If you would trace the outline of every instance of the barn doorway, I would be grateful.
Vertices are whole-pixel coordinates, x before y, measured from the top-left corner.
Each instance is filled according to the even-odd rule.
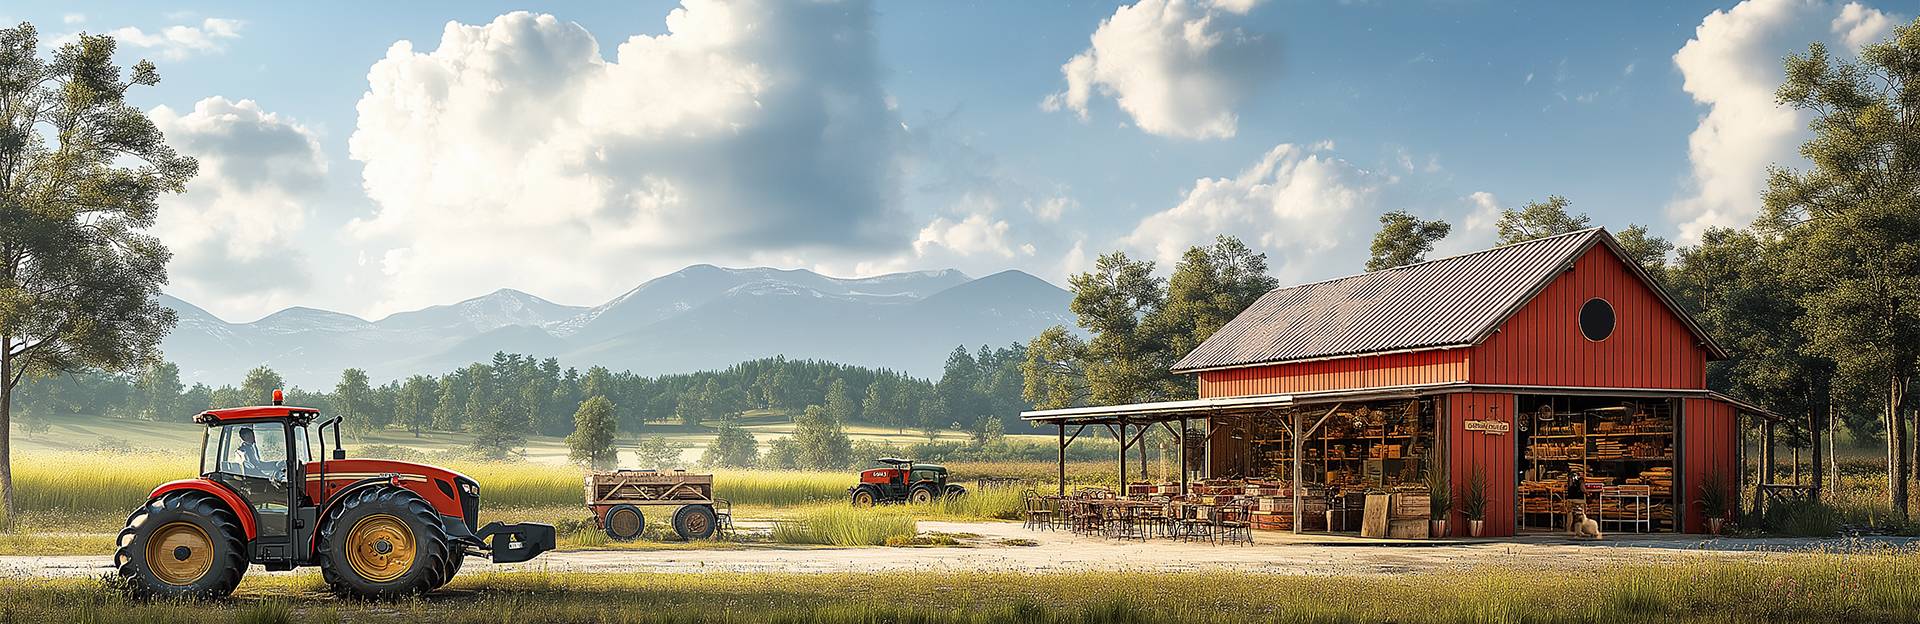
[[[1517,396],[1516,439],[1520,471],[1516,501],[1517,528],[1524,532],[1567,531],[1569,503],[1581,504],[1589,517],[1599,521],[1603,532],[1674,532],[1678,515],[1675,493],[1677,434],[1674,424],[1678,405],[1675,399],[1581,396],[1523,395]],[[1568,483],[1575,474],[1585,479],[1585,495],[1568,500]]]

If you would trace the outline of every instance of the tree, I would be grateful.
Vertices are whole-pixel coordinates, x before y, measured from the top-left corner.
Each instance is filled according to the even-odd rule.
[[[259,405],[267,404],[270,400],[272,390],[284,388],[284,380],[279,374],[269,367],[263,365],[250,370],[245,377],[240,389],[241,393],[237,402],[226,406]]]
[[[1113,405],[1159,399],[1154,390],[1163,388],[1162,378],[1171,374],[1166,371],[1169,362],[1157,348],[1156,337],[1145,331],[1145,319],[1156,311],[1165,301],[1165,281],[1153,275],[1154,263],[1150,261],[1134,261],[1120,251],[1100,256],[1092,272],[1076,275],[1069,279],[1074,296],[1069,305],[1081,326],[1093,334],[1082,354],[1090,401],[1096,404]]]
[[[339,417],[346,430],[357,437],[363,437],[384,425],[383,420],[376,411],[368,377],[364,370],[356,368],[349,368],[342,371],[341,379],[335,387],[331,401],[333,413]]]
[[[431,377],[424,375],[414,375],[407,378],[399,390],[395,400],[394,421],[405,428],[417,438],[427,428],[432,425],[435,410],[440,399],[439,384]]]
[[[1783,241],[1785,274],[1808,287],[1802,301],[1807,315],[1799,327],[1808,334],[1808,350],[1833,361],[1839,375],[1877,397],[1886,429],[1890,504],[1901,518],[1908,515],[1910,417],[1917,411],[1909,395],[1920,360],[1920,108],[1914,98],[1920,79],[1920,21],[1896,28],[1893,39],[1863,47],[1856,62],[1831,59],[1822,43],[1812,44],[1805,55],[1790,55],[1785,62],[1786,79],[1775,95],[1781,104],[1812,113],[1812,137],[1799,150],[1812,167],[1804,171],[1776,167],[1770,174],[1758,227]]]
[[[1499,245],[1507,245],[1576,231],[1590,227],[1591,219],[1585,214],[1572,215],[1567,211],[1571,204],[1564,196],[1551,195],[1544,201],[1528,202],[1520,210],[1505,209],[1497,224]]]
[[[681,466],[681,449],[662,436],[653,435],[642,438],[632,449],[637,465],[652,467],[659,469],[668,469]]]
[[[1645,225],[1630,224],[1628,228],[1617,233],[1615,237],[1628,260],[1638,265],[1657,281],[1664,285],[1667,281],[1668,255],[1675,250],[1675,245],[1662,237],[1651,235]]]
[[[1395,210],[1383,214],[1379,219],[1381,227],[1372,241],[1370,258],[1364,267],[1370,272],[1422,262],[1437,242],[1448,236],[1452,226],[1443,220],[1422,220],[1403,210]]]
[[[605,469],[613,466],[618,460],[614,442],[616,431],[616,421],[613,403],[603,396],[595,396],[581,403],[573,418],[574,430],[566,439],[571,460],[596,469]]]
[[[0,31],[0,263],[0,503],[10,527],[16,512],[9,438],[13,390],[22,379],[92,369],[116,372],[138,370],[159,359],[157,344],[176,322],[175,314],[155,300],[166,277],[167,249],[145,230],[154,225],[161,193],[180,193],[197,170],[197,161],[177,154],[143,111],[125,101],[129,89],[159,83],[154,65],[142,59],[125,74],[112,62],[116,44],[111,37],[81,34],[56,48],[49,61],[38,57],[38,31],[29,23]]]
[[[1023,377],[1023,398],[1037,409],[1057,409],[1084,405],[1090,394],[1083,365],[1087,344],[1063,326],[1055,326],[1043,331],[1029,343],[1021,369]]]
[[[479,418],[475,419],[473,430],[476,437],[470,446],[474,452],[485,458],[492,459],[505,459],[524,445],[524,431],[526,423],[520,422],[502,405],[497,403],[488,406]]]
[[[795,430],[792,436],[798,463],[801,468],[817,470],[843,469],[849,465],[851,453],[851,441],[840,425],[823,406],[813,405],[807,407],[795,420]]]
[[[976,390],[981,376],[978,360],[963,345],[955,348],[949,355],[945,363],[942,376],[935,386],[935,390],[943,399],[950,415],[971,422],[982,413],[982,404]]]
[[[726,421],[721,425],[713,442],[709,444],[702,456],[701,462],[704,466],[726,468],[745,468],[753,466],[758,454],[757,440],[751,432],[731,421]]]
[[[827,392],[825,408],[834,420],[843,423],[854,421],[859,414],[859,405],[848,388],[845,379],[835,378]]]
[[[1148,315],[1145,330],[1156,352],[1153,357],[1158,366],[1157,387],[1152,394],[1164,399],[1193,399],[1197,390],[1190,377],[1173,374],[1168,370],[1174,362],[1193,350],[1242,311],[1277,286],[1277,280],[1267,275],[1266,255],[1253,252],[1237,239],[1221,235],[1211,247],[1191,247],[1176,266],[1168,284],[1165,301]]]
[[[983,416],[978,420],[973,433],[973,440],[976,446],[984,446],[1005,441],[1005,425],[1000,419],[990,416]]]
[[[1731,358],[1708,364],[1708,387],[1758,401],[1781,414],[1800,417],[1787,422],[1790,434],[1805,434],[1813,447],[1813,497],[1818,500],[1823,473],[1822,429],[1831,426],[1834,369],[1830,360],[1808,353],[1805,334],[1799,327],[1806,315],[1801,287],[1785,277],[1780,268],[1782,248],[1777,241],[1743,229],[1709,228],[1698,245],[1679,250],[1678,261],[1669,273],[1670,288],[1697,321],[1727,349]]]
[[[155,363],[143,370],[136,384],[136,402],[135,410],[143,419],[154,420],[179,417],[181,401],[180,397],[183,386],[180,380],[178,366],[170,362],[161,361]]]

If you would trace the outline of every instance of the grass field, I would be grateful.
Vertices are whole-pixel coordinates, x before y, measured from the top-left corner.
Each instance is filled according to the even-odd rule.
[[[1490,565],[1440,573],[1366,577],[1253,575],[1222,573],[1081,573],[1036,575],[1005,573],[833,574],[682,574],[482,573],[460,576],[447,589],[425,598],[378,604],[324,597],[318,574],[248,578],[233,599],[207,603],[131,603],[98,580],[0,580],[0,621],[11,622],[561,622],[1020,623],[1193,622],[1370,622],[1599,623],[1653,621],[1680,622],[1905,622],[1920,614],[1920,559],[1879,555],[1795,555],[1762,562],[1713,561],[1676,565],[1552,572]]]
[[[106,446],[126,446],[169,453],[198,453],[203,426],[192,423],[188,414],[175,421],[151,421],[94,416],[64,416],[52,419],[48,431],[29,434],[17,427],[13,433],[14,451],[21,454],[97,450],[107,440]],[[345,440],[349,450],[362,445],[394,445],[428,453],[467,448],[472,442],[472,435],[460,432],[427,432],[417,437],[401,430],[385,430]],[[676,423],[650,424],[638,432],[621,431],[621,444],[631,444],[637,437],[659,435],[681,448],[683,462],[695,462],[715,435],[710,427],[685,427]],[[742,415],[742,426],[754,434],[763,449],[774,440],[791,435],[794,427],[784,412],[760,409]],[[850,424],[843,427],[850,438],[902,445],[927,441],[925,434],[863,424]],[[563,438],[532,436],[526,440],[526,460],[533,463],[566,464],[567,452]],[[944,441],[969,440],[969,433],[943,430],[937,438]],[[1053,435],[1014,434],[1008,438],[1053,443]]]

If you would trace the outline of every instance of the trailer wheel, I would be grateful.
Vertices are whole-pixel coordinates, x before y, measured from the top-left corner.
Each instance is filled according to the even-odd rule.
[[[328,513],[321,526],[317,554],[326,579],[334,592],[366,598],[389,598],[424,592],[443,585],[452,571],[450,543],[432,507],[415,493],[397,486],[377,485],[354,491]]]
[[[944,489],[943,496],[946,497],[955,497],[964,495],[968,492],[965,487],[957,484],[947,484]]]
[[[642,535],[645,526],[644,515],[637,506],[629,504],[620,504],[609,509],[602,522],[604,531],[609,538],[620,541],[628,541],[636,539]]]
[[[673,526],[677,534],[684,539],[690,540],[697,539],[708,539],[713,535],[716,525],[716,514],[710,505],[689,505],[682,507],[675,512],[673,519]]]
[[[179,492],[151,500],[130,515],[126,527],[118,534],[115,564],[130,593],[137,597],[183,597],[207,599],[223,597],[231,593],[246,571],[247,559],[242,533],[235,515],[210,496],[201,493]]]

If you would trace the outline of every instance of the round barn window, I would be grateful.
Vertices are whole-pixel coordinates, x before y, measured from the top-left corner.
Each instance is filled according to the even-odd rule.
[[[1614,309],[1609,302],[1600,298],[1594,298],[1587,301],[1582,307],[1579,313],[1579,323],[1582,333],[1588,340],[1597,342],[1605,340],[1613,333],[1616,321]]]

